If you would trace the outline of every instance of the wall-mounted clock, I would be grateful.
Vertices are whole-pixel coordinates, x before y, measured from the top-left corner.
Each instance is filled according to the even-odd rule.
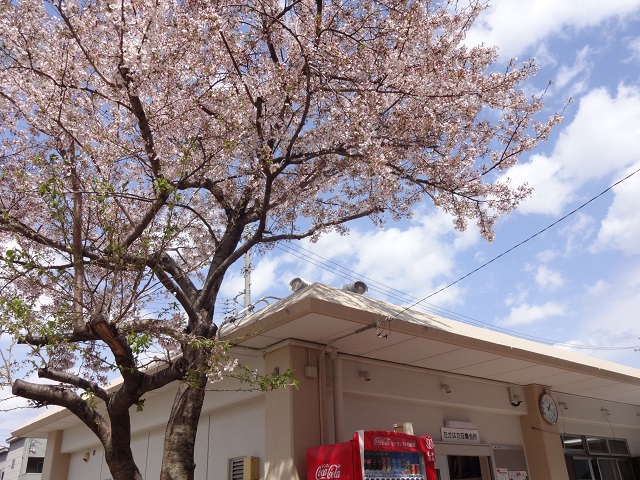
[[[539,398],[539,407],[542,417],[547,423],[551,424],[555,424],[558,419],[558,409],[556,404],[553,398],[547,393],[543,393]]]

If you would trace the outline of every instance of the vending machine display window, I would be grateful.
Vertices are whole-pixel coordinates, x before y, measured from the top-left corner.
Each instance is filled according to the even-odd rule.
[[[437,480],[434,464],[435,460],[434,443],[430,436],[419,437],[398,432],[382,431],[357,431],[351,441],[311,448],[307,449],[307,475],[309,480]]]

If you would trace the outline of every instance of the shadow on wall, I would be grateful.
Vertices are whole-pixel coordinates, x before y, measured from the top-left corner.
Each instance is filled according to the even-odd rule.
[[[265,471],[264,480],[280,480],[284,479],[291,480],[306,480],[306,472],[298,472],[295,467],[294,463],[292,459],[282,459],[284,460],[270,461],[265,461]]]

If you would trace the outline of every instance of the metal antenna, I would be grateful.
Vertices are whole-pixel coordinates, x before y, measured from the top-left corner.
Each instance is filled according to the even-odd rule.
[[[244,277],[245,284],[244,293],[244,308],[246,312],[251,305],[251,262],[250,249],[245,254]]]

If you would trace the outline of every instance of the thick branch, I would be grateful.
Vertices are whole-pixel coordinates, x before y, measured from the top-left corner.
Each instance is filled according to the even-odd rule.
[[[84,260],[83,256],[82,227],[83,200],[81,190],[81,184],[78,176],[73,153],[74,147],[73,142],[68,155],[72,156],[71,163],[71,178],[73,190],[73,260],[74,280],[73,303],[73,317],[74,331],[79,332],[84,330],[83,313]]]
[[[107,320],[101,311],[92,315],[90,322],[91,330],[99,336],[109,347],[115,358],[116,362],[120,369],[125,380],[136,371],[135,362],[131,350],[122,339],[117,337],[115,330]]]
[[[182,305],[189,318],[194,318],[197,316],[197,312],[192,306],[192,299],[187,296],[178,285],[176,285],[163,269],[162,267],[154,266],[154,273],[166,289],[170,292],[175,295],[176,300]]]
[[[133,405],[138,402],[145,393],[158,389],[172,382],[183,378],[188,369],[188,362],[185,358],[181,358],[166,368],[152,375],[141,373],[137,374],[134,382],[125,380],[123,387],[114,394],[109,403],[109,413],[120,414],[126,411]]]
[[[104,445],[109,440],[108,436],[109,426],[105,420],[95,409],[91,408],[87,402],[74,392],[61,386],[36,384],[17,379],[12,386],[12,393],[17,396],[24,398],[29,399],[44,405],[52,404],[66,408],[72,412],[86,425],[95,433]]]
[[[142,234],[151,222],[155,219],[157,214],[164,205],[169,197],[169,192],[166,190],[162,190],[158,196],[153,202],[151,206],[139,222],[137,226],[129,233],[122,243],[122,247],[126,248],[133,244]]]
[[[40,368],[37,375],[41,378],[45,378],[62,383],[68,384],[92,393],[105,402],[109,402],[109,394],[96,383],[87,380],[67,372],[53,370],[46,368]]]
[[[18,344],[26,344],[36,346],[43,346],[62,341],[70,343],[88,342],[100,340],[100,338],[92,332],[80,332],[76,333],[71,333],[67,336],[55,336],[54,338],[43,336],[37,336],[29,335],[18,338]]]

